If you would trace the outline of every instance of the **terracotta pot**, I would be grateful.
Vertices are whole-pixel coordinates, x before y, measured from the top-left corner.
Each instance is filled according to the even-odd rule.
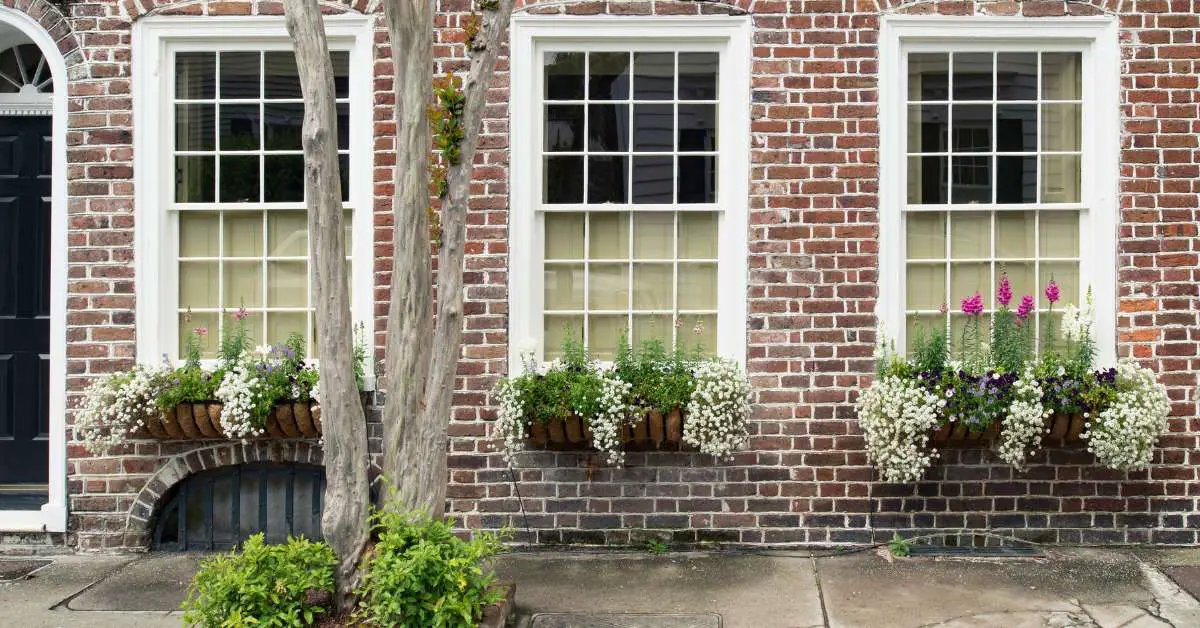
[[[192,411],[196,426],[203,438],[219,438],[219,432],[215,429],[210,420],[209,410],[205,403],[192,403]]]
[[[969,431],[963,422],[956,422],[952,428],[949,440],[952,441],[959,441],[966,440]]]
[[[548,431],[545,425],[535,421],[530,426],[529,439],[531,443],[537,446],[545,446],[548,442],[549,438]]]
[[[268,415],[264,427],[267,434],[272,437],[277,438],[284,438],[286,434],[279,428],[278,421],[274,419],[276,413],[276,409],[273,409]]]
[[[683,436],[683,418],[681,409],[675,408],[668,413],[665,419],[666,440],[670,442],[678,443],[682,442]]]
[[[665,419],[662,413],[657,410],[651,410],[648,416],[649,439],[656,445],[661,445],[665,439]]]
[[[566,442],[566,436],[564,423],[562,419],[553,419],[547,423],[546,427],[549,435],[549,441],[553,444],[562,444]]]
[[[293,404],[280,404],[273,410],[272,414],[276,419],[280,428],[285,435],[290,438],[295,438],[302,435],[293,416]]]
[[[1084,417],[1078,414],[1069,416],[1069,425],[1065,439],[1068,441],[1078,441],[1086,425]]]
[[[579,417],[573,415],[563,420],[567,442],[574,444],[584,443],[583,420]]]

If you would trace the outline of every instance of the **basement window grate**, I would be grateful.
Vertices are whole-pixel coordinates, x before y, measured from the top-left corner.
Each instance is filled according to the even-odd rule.
[[[252,535],[262,531],[268,543],[283,543],[290,536],[303,536],[309,539],[321,539],[321,518],[325,480],[324,467],[312,465],[253,465],[231,466],[190,476],[177,485],[156,517],[152,539],[154,549],[169,551],[198,551],[226,550],[239,545]]]

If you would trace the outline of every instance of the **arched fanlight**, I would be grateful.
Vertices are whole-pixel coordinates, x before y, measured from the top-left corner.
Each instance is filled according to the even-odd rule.
[[[28,97],[52,93],[54,88],[49,64],[37,45],[30,43],[24,43],[0,51],[0,94],[17,94]]]

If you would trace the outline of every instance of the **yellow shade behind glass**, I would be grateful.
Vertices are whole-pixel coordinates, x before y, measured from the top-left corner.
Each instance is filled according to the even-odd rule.
[[[971,259],[986,258],[991,255],[990,212],[973,212],[962,211],[951,214],[951,255],[953,259]]]
[[[1033,258],[1035,251],[1033,246],[1036,223],[1036,212],[1022,212],[1002,211],[996,213],[996,257],[1002,259],[1025,258]]]
[[[946,214],[941,212],[915,212],[906,214],[905,218],[907,225],[907,259],[942,259],[946,256],[945,243],[945,232]]]
[[[222,305],[226,308],[257,307],[262,306],[262,262],[232,262],[226,261],[224,265],[224,292]]]
[[[263,217],[261,212],[224,212],[224,255],[228,257],[257,257],[262,255],[262,229]]]
[[[272,261],[268,263],[267,305],[271,307],[307,307],[307,264],[303,262],[278,262]],[[271,340],[278,340],[273,335]]]
[[[1039,252],[1042,257],[1061,258],[1073,258],[1079,256],[1079,211],[1047,211],[1042,213],[1039,234],[1040,241]]]
[[[633,315],[632,344],[636,347],[647,341],[657,339],[667,348],[672,347],[673,321],[671,315],[656,314],[652,315]]]
[[[548,310],[582,310],[584,306],[583,298],[584,278],[584,268],[582,264],[546,264],[545,270],[544,293],[544,308]]]
[[[635,214],[634,221],[634,258],[639,259],[671,259],[674,255],[674,212],[640,212]]]
[[[590,246],[589,259],[629,259],[629,214],[622,212],[597,212],[590,215],[589,234]]]
[[[911,264],[907,266],[906,289],[906,300],[908,309],[919,310],[933,310],[938,308],[941,304],[946,302],[946,272],[944,264]]]
[[[623,315],[591,315],[589,319],[588,349],[591,356],[596,359],[603,360],[611,360],[615,357],[620,338],[626,331],[627,323],[627,317]]]
[[[268,255],[276,257],[293,256],[306,256],[308,251],[308,236],[306,211],[273,211],[267,212],[268,234]]]
[[[218,262],[179,262],[179,303],[181,308],[213,308],[219,306],[218,283]]]
[[[634,264],[634,284],[633,305],[634,309],[668,309],[672,308],[673,286],[673,270],[671,264],[662,264],[651,263],[647,264]]]
[[[678,251],[680,259],[716,259],[718,254],[717,245],[717,214],[713,212],[680,212],[679,217],[679,236]]]
[[[570,315],[566,316],[554,315],[545,315],[543,323],[543,336],[544,340],[543,357],[548,361],[562,356],[562,349],[566,338],[572,337],[578,342],[582,343],[583,337],[583,315]]]
[[[717,309],[717,265],[712,263],[680,263],[678,267],[678,308],[682,310],[688,310]]]
[[[185,211],[179,213],[179,248],[181,257],[215,257],[219,255],[219,214],[215,212],[197,212]]]
[[[584,215],[580,213],[546,213],[545,218],[545,255],[547,259],[584,259]]]

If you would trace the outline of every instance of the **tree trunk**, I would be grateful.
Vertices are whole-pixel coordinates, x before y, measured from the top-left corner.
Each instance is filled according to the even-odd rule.
[[[458,163],[447,164],[447,190],[441,204],[442,241],[438,260],[436,321],[431,335],[428,302],[430,275],[428,249],[401,240],[429,232],[426,214],[428,170],[400,160],[426,157],[431,140],[426,110],[431,101],[432,59],[432,5],[424,0],[384,0],[396,65],[399,132],[398,154],[396,244],[389,323],[389,407],[385,412],[384,468],[398,489],[394,499],[407,508],[422,510],[440,518],[444,511],[447,478],[446,455],[451,402],[455,388],[463,321],[463,268],[469,189],[487,93],[515,0],[503,0],[480,16],[484,23],[473,40],[466,43],[471,53],[471,67],[461,86],[465,100],[461,121],[464,134]],[[414,190],[424,195],[416,199]]]
[[[317,0],[284,0],[287,27],[293,41],[305,107],[302,136],[305,164],[305,186],[317,332],[315,340],[320,358],[320,390],[324,435],[324,457],[327,480],[322,527],[323,536],[338,556],[335,601],[340,610],[349,610],[359,578],[359,564],[368,540],[369,476],[366,427],[353,365],[353,332],[344,259],[341,192],[336,143],[337,138],[333,70]]]

